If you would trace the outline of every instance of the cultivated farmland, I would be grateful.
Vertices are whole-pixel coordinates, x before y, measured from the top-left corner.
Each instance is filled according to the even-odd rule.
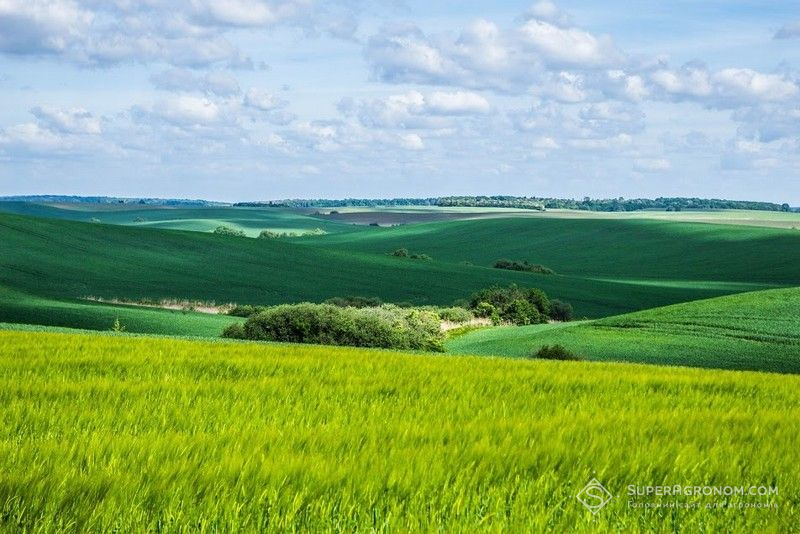
[[[342,348],[237,343],[210,343],[108,336],[0,332],[0,396],[4,410],[0,426],[0,525],[4,530],[49,532],[122,531],[338,530],[407,531],[646,531],[651,524],[667,531],[789,532],[798,520],[800,384],[795,376],[578,362],[538,362],[488,358],[434,356]],[[681,498],[702,506],[677,513],[669,509],[631,509],[626,489],[629,484],[761,485],[778,487],[777,497]],[[574,497],[589,477],[596,477],[617,496],[594,517]],[[778,508],[708,509],[705,504],[723,501],[730,504],[753,501]],[[638,497],[638,501],[661,502],[666,498]]]

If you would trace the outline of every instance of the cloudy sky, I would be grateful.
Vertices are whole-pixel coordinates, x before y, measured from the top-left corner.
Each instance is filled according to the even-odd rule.
[[[508,194],[571,197],[699,196],[784,201],[800,206],[800,5],[799,1],[711,0],[565,0],[561,2],[414,0],[0,0],[0,194],[88,194],[201,198],[233,200],[281,198],[431,196],[453,194]]]

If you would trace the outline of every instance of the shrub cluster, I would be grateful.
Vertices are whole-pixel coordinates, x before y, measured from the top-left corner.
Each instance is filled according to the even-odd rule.
[[[531,357],[542,359],[572,361],[577,361],[582,359],[561,345],[556,344],[552,346],[546,345],[543,346],[534,353],[531,354]]]
[[[227,236],[238,237],[247,237],[244,231],[236,229],[226,226],[218,226],[213,232],[214,234]]]
[[[455,306],[453,307],[437,309],[437,313],[441,320],[456,323],[465,323],[475,318],[472,312],[462,307]]]
[[[345,296],[347,297],[334,297],[326,300],[324,303],[340,307],[366,308],[369,307],[380,307],[383,303],[381,299],[377,297],[375,297]]]
[[[503,259],[495,261],[494,268],[517,271],[551,275],[551,274],[555,274],[553,270],[540,264],[531,264],[526,261],[522,262]]]
[[[550,311],[549,315],[552,320],[564,322],[572,321],[573,316],[573,308],[571,304],[556,299],[550,300]]]
[[[521,288],[513,284],[507,288],[496,286],[481,290],[473,294],[469,302],[469,306],[478,317],[489,317],[496,323],[506,322],[518,325],[525,325],[543,323],[547,322],[550,312],[550,303],[548,297],[543,291],[533,288]]]
[[[247,318],[257,313],[260,313],[268,308],[265,306],[243,305],[236,305],[226,312],[229,315]]]
[[[409,253],[408,249],[404,248],[401,248],[396,250],[389,254],[390,255],[395,257],[410,258],[410,259],[423,260],[427,261],[432,260],[432,257],[426,254],[422,253]]]
[[[329,304],[304,303],[271,307],[249,317],[244,324],[235,324],[225,329],[223,337],[254,340],[386,348],[443,351],[443,338],[438,317],[435,313],[416,309],[405,309],[389,305],[371,308],[340,307]]]
[[[278,232],[265,229],[261,231],[258,237],[260,239],[276,239],[292,237],[304,237],[324,235],[328,233],[319,227],[314,229],[305,231],[300,233]]]

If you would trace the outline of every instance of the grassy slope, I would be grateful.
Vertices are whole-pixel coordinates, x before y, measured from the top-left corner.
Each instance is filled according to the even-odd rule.
[[[236,530],[252,531],[327,530],[566,532],[635,531],[656,523],[664,531],[750,532],[787,531],[797,524],[800,459],[796,445],[800,437],[800,387],[798,377],[623,365],[439,357],[341,348],[274,346],[239,343],[206,343],[107,336],[0,332],[0,473],[0,529],[53,531]],[[780,510],[629,509],[625,489],[628,484],[731,484],[778,485],[778,498],[732,498],[732,502],[777,502]],[[594,517],[572,497],[592,475],[619,496]],[[668,502],[671,498],[652,498],[642,502]],[[700,496],[701,504],[719,500]]]
[[[687,286],[711,282],[800,285],[800,232],[782,229],[642,220],[609,220],[508,218],[413,225],[311,238],[308,242],[319,246],[365,253],[383,253],[404,247],[414,252],[426,253],[439,260],[457,263],[465,261],[488,268],[495,260],[503,258],[541,263],[564,275],[632,281],[649,280],[653,283],[679,282]]]
[[[130,225],[204,232],[209,232],[222,225],[243,230],[251,237],[255,237],[264,229],[280,232],[300,232],[313,230],[319,228],[327,232],[335,232],[352,229],[351,225],[313,217],[296,210],[276,208],[190,207],[137,206],[133,205],[51,204],[42,204],[18,202],[0,202],[0,212],[77,221],[82,222],[90,222],[94,219],[106,224]],[[141,217],[145,222],[134,222]]]
[[[410,301],[418,303],[449,303],[484,286],[513,283],[540,286],[554,296],[571,301],[578,314],[597,317],[751,288],[747,283],[720,287],[710,283],[682,283],[674,286],[618,283],[565,276],[540,276],[435,260],[431,262],[393,258],[381,253],[363,253],[292,243],[281,240],[260,240],[228,237],[192,232],[167,231],[5,215],[0,215],[0,286],[31,294],[63,299],[93,296],[108,298],[167,298],[265,304],[306,300],[319,301],[333,296],[354,295],[377,296],[389,301]],[[775,284],[781,281],[780,271],[776,271]]]
[[[502,327],[475,331],[448,341],[447,349],[453,353],[516,356],[526,356],[546,344],[562,344],[580,356],[594,360],[610,360],[734,369],[751,369],[782,372],[800,373],[800,287],[747,293],[660,308],[578,324],[540,325],[525,327]]]
[[[218,337],[226,326],[239,319],[228,316],[130,306],[47,298],[26,294],[0,287],[0,322],[76,328],[90,330],[110,330],[116,318],[127,331],[133,333],[141,333],[183,336]]]

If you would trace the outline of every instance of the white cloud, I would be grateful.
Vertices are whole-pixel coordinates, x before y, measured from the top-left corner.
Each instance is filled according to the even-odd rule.
[[[454,38],[447,35],[427,35],[418,28],[410,25],[386,27],[370,38],[364,51],[375,77],[389,83],[418,83],[457,86],[476,89],[491,89],[502,92],[521,93],[541,79],[548,68],[569,69],[591,69],[619,64],[624,58],[606,35],[598,37],[578,28],[557,25],[568,22],[566,18],[558,17],[559,23],[551,21],[547,17],[556,16],[548,2],[533,7],[522,25],[515,28],[501,28],[490,21],[478,20],[468,25]]]
[[[733,108],[762,103],[788,101],[800,95],[800,86],[785,75],[767,74],[744,68],[727,68],[712,73],[704,65],[697,63],[689,63],[678,69],[660,68],[652,73],[650,78],[666,98],[681,100],[693,100],[711,108]]]
[[[426,99],[426,109],[435,114],[449,115],[478,114],[488,113],[491,107],[488,101],[482,96],[473,92],[461,91],[455,92],[434,92]]]
[[[180,66],[206,66],[212,64],[223,64],[234,67],[250,67],[253,63],[226,36],[235,29],[268,29],[280,24],[302,27],[309,33],[322,32],[350,37],[355,30],[352,16],[331,13],[309,0],[191,0],[179,2],[156,0],[137,2],[126,0],[109,1],[91,0],[1,0],[0,5],[0,53],[57,57],[83,65],[106,65],[126,62],[137,63],[165,62]]]
[[[590,33],[576,28],[563,28],[545,21],[535,19],[527,21],[520,31],[523,44],[529,46],[549,64],[559,66],[597,67],[617,64],[622,60],[621,55],[615,48],[609,37],[596,37]]]
[[[760,73],[750,69],[736,68],[728,68],[717,72],[714,76],[714,80],[717,86],[717,91],[723,99],[735,101],[774,102],[785,101],[795,97],[800,93],[797,83],[781,75]]]
[[[52,131],[56,131],[64,133],[87,134],[100,134],[102,130],[100,120],[96,118],[88,111],[82,108],[64,109],[37,106],[31,109],[31,113],[35,116],[41,125]]]
[[[257,109],[261,111],[274,111],[286,107],[289,102],[272,93],[261,89],[252,88],[247,91],[244,100],[244,104],[249,107]]]
[[[181,126],[189,126],[198,125],[203,126],[216,124],[222,122],[223,114],[219,106],[207,98],[188,95],[183,95],[159,101],[153,108],[155,114],[169,123]]]
[[[491,105],[485,97],[476,93],[465,91],[446,92],[438,91],[427,94],[412,90],[405,93],[393,95],[379,99],[353,101],[346,99],[340,103],[339,109],[346,116],[356,117],[363,126],[375,129],[385,128],[392,129],[398,128],[407,129],[444,129],[452,126],[452,121],[457,118],[484,115],[491,111]]]
[[[534,139],[531,145],[534,149],[542,150],[546,150],[557,149],[561,147],[553,138],[549,137],[542,136]]]
[[[540,0],[529,8],[525,15],[526,19],[535,19],[545,21],[559,26],[566,27],[571,26],[572,22],[571,18],[559,8],[556,4],[549,0]]]
[[[417,134],[409,133],[411,134],[404,134],[400,136],[400,145],[404,148],[411,150],[420,150],[424,149],[424,143],[421,137]]]

